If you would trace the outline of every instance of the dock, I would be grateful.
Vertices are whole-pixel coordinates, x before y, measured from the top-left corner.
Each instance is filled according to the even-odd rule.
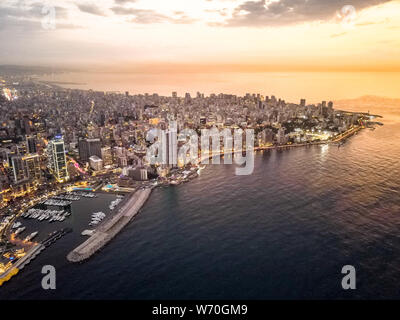
[[[141,189],[132,194],[123,202],[115,215],[111,219],[107,221],[96,230],[93,235],[67,255],[67,260],[71,262],[80,262],[89,258],[104,246],[120,232],[124,226],[126,226],[137,214],[151,194],[151,188],[147,188],[145,189]]]
[[[41,244],[35,244],[30,250],[9,269],[1,275],[0,276],[0,285],[1,287],[4,283],[8,281],[34,259],[45,249],[45,246]]]
[[[2,274],[0,276],[0,286],[2,286],[5,282],[9,281],[12,277],[16,275],[27,265],[34,259],[44,250],[48,247],[66,234],[73,231],[71,229],[67,228],[55,232],[49,235],[47,239],[41,243],[37,243],[32,246],[26,253],[23,257],[18,260],[11,268],[7,270]]]

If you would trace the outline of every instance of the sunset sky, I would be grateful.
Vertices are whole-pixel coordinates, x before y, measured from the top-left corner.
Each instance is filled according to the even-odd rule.
[[[0,6],[0,37],[1,43],[0,64],[34,64],[63,66],[84,65],[109,65],[115,68],[154,70],[168,70],[172,68],[187,71],[210,69],[250,71],[267,70],[339,70],[400,71],[400,1],[372,0],[272,0],[268,1],[216,0],[110,0],[89,1],[83,0],[32,1],[2,0]],[[56,30],[44,29],[42,23],[45,16],[42,12],[45,5],[55,5],[56,19]],[[342,9],[345,5],[352,5],[355,9],[354,14],[350,7]]]

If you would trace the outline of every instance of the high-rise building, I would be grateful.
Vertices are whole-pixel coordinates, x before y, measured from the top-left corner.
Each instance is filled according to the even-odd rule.
[[[140,181],[144,181],[148,180],[148,176],[146,168],[142,167],[137,167],[129,170],[129,176],[133,178],[135,180]]]
[[[9,177],[7,169],[5,168],[3,163],[0,163],[0,195],[2,195],[4,191],[10,187],[11,181],[10,177]],[[0,200],[3,200],[1,197]]]
[[[13,173],[13,177],[14,183],[18,183],[22,181],[25,181],[29,179],[29,174],[28,169],[24,160],[22,156],[13,156],[11,159]]]
[[[37,145],[36,138],[33,136],[26,136],[26,140],[27,152],[28,153],[32,154],[37,153]]]
[[[166,130],[165,138],[166,140],[164,144],[162,145],[166,147],[166,149],[164,155],[165,155],[165,159],[163,159],[163,164],[167,165],[169,167],[176,167],[177,163],[177,131],[177,125],[176,121],[172,121],[167,131]]]
[[[122,168],[126,167],[128,162],[127,161],[127,157],[125,156],[121,156],[123,155],[117,157],[118,166]]]
[[[103,160],[101,159],[97,156],[91,156],[89,159],[90,165],[93,170],[98,171],[102,170],[103,168]]]
[[[28,174],[30,180],[38,183],[42,176],[40,164],[40,158],[38,154],[29,154],[25,156],[24,155],[23,160],[27,168]]]
[[[101,157],[103,161],[103,165],[105,166],[112,165],[113,163],[113,158],[112,151],[111,147],[103,147],[105,148],[101,148]]]
[[[24,133],[28,135],[32,134],[31,133],[31,126],[32,124],[29,118],[25,116],[23,119]]]
[[[100,116],[100,126],[104,127],[102,126],[104,126],[106,121],[106,117],[104,113],[101,113]]]
[[[92,139],[80,139],[78,144],[80,160],[85,162],[89,161],[90,157],[95,155],[99,157],[100,159],[101,155],[101,143],[100,139],[96,138]]]
[[[191,101],[191,97],[190,93],[186,93],[185,96],[185,103],[190,103]]]
[[[49,141],[47,148],[48,162],[48,167],[50,171],[57,180],[57,181],[62,182],[68,180],[69,178],[67,167],[67,163],[66,158],[64,141],[62,136],[56,136],[53,140]]]
[[[287,142],[287,138],[285,134],[285,130],[282,126],[281,128],[279,128],[277,136],[277,140],[278,144],[285,144]]]
[[[11,151],[9,149],[5,148],[1,148],[0,151],[0,161],[2,161],[2,162],[10,164],[11,163],[10,159]]]

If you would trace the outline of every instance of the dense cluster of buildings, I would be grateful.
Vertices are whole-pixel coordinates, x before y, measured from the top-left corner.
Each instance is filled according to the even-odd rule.
[[[316,105],[309,105],[304,98],[297,104],[286,102],[273,96],[263,96],[259,94],[247,94],[243,97],[227,94],[212,94],[208,96],[198,92],[193,98],[188,92],[181,98],[175,91],[169,96],[154,94],[131,95],[127,93],[113,93],[63,89],[30,81],[11,82],[2,79],[0,90],[8,94],[0,94],[0,190],[3,203],[41,188],[50,188],[55,184],[73,180],[106,178],[113,180],[122,186],[129,186],[135,181],[143,181],[153,176],[166,177],[175,167],[184,166],[178,162],[157,166],[149,165],[145,156],[149,143],[146,139],[147,132],[154,128],[167,129],[167,140],[180,145],[187,142],[178,136],[176,140],[171,140],[172,134],[187,128],[200,132],[201,129],[214,127],[221,129],[249,128],[254,130],[256,135],[255,146],[266,146],[327,140],[357,124],[360,120],[359,115],[334,110],[332,102],[322,102]],[[169,128],[171,121],[176,122],[176,128]]]

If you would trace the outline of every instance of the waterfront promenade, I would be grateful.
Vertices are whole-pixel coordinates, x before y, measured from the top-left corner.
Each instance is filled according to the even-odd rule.
[[[303,143],[297,143],[281,145],[274,145],[262,147],[254,147],[253,151],[264,151],[271,150],[288,149],[302,147],[318,145],[333,144],[339,144],[343,142],[364,128],[360,126],[355,126],[357,127],[353,127],[332,139],[333,140],[327,140],[311,142]],[[225,151],[215,152],[209,153],[205,155],[201,155],[199,158],[199,163],[206,164],[209,163],[205,161],[217,156],[221,156],[225,155]],[[232,154],[241,153],[247,150],[236,150],[231,152]]]
[[[83,261],[89,258],[104,246],[121,231],[122,228],[130,222],[133,217],[137,215],[139,211],[151,194],[151,188],[144,189],[141,189],[127,196],[128,198],[121,206],[116,214],[97,229],[91,237],[68,254],[67,257],[68,261],[73,262],[78,262]]]

